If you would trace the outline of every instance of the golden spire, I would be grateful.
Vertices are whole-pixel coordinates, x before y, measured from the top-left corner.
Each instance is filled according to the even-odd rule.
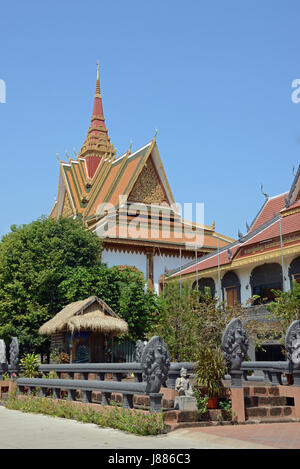
[[[95,96],[97,96],[101,97],[100,89],[100,85],[99,70],[99,61],[97,61],[97,74],[96,87],[96,91]]]

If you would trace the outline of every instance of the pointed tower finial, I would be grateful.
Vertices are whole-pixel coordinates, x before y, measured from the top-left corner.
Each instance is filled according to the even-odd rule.
[[[86,162],[89,177],[93,178],[101,160],[109,153],[109,159],[114,159],[116,152],[110,140],[106,126],[103,112],[102,99],[100,91],[100,83],[99,62],[97,62],[97,69],[96,92],[94,96],[93,113],[92,112],[91,122],[86,139],[83,144],[78,155],[79,158],[84,158]]]
[[[100,85],[99,68],[99,59],[97,62],[97,72],[96,87],[96,91],[95,96],[97,97],[101,97],[100,89]]]

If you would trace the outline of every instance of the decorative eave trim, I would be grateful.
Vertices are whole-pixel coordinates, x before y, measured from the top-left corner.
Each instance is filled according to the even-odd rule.
[[[65,172],[62,167],[62,171],[65,188],[69,196],[70,201],[73,212],[73,215],[76,216],[77,214],[71,191],[69,185]],[[62,166],[70,166],[70,165],[65,163],[61,163]],[[58,215],[61,216],[61,215],[62,214]]]
[[[244,258],[237,259],[228,264],[220,265],[220,272],[224,272],[244,267],[247,265],[257,264],[259,262],[264,262],[275,259],[281,259],[281,248],[279,248],[268,252],[255,255]],[[214,267],[212,268],[204,269],[200,271],[187,274],[182,273],[181,276],[188,280],[193,280],[197,277],[199,279],[208,275],[218,274],[218,267]],[[296,254],[300,253],[300,242],[295,245],[287,247],[283,247],[283,256],[289,255]],[[177,276],[169,277],[169,280],[178,279],[178,274]]]

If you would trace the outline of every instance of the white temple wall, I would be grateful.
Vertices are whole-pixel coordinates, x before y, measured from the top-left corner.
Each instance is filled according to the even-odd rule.
[[[179,254],[178,257],[173,257],[164,255],[158,256],[160,255],[155,255],[154,258],[154,290],[158,295],[159,291],[159,283],[161,275],[163,275],[165,271],[165,269],[170,270],[174,269],[179,267],[180,263],[180,258]],[[182,264],[186,263],[188,260],[186,259],[182,259]]]
[[[108,267],[112,267],[118,265],[124,265],[133,266],[140,270],[146,278],[146,255],[141,253],[131,253],[119,251],[112,251],[104,249],[102,252],[102,261],[107,264]]]

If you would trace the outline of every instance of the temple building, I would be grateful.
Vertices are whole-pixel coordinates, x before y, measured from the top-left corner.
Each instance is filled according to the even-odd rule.
[[[165,273],[190,259],[199,258],[204,255],[215,251],[217,247],[223,248],[233,241],[232,238],[216,233],[214,223],[210,226],[183,220],[181,213],[177,208],[160,156],[155,136],[143,146],[135,151],[130,147],[126,153],[119,156],[110,140],[105,123],[100,86],[98,66],[92,117],[87,136],[78,154],[72,159],[68,156],[68,162],[59,161],[59,178],[57,198],[49,216],[56,218],[63,217],[80,218],[86,227],[102,238],[103,242],[102,260],[109,266],[122,265],[134,266],[143,272],[148,284],[158,293],[164,281]],[[195,235],[201,231],[201,242]]]
[[[248,300],[256,295],[254,304],[262,305],[273,300],[274,296],[273,290],[279,289],[287,292],[291,287],[293,279],[300,284],[300,165],[289,191],[282,194],[270,197],[265,193],[265,202],[252,222],[245,235],[240,234],[239,239],[228,245],[204,256],[197,262],[192,261],[183,266],[176,269],[169,275],[169,279],[179,278],[188,280],[193,286],[203,292],[209,287],[212,295],[218,297],[229,306],[239,303],[246,307],[251,307]]]

